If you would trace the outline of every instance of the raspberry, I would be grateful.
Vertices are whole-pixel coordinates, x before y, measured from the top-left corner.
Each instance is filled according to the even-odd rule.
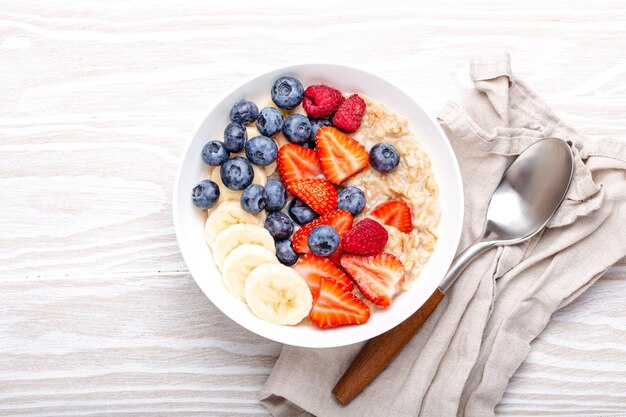
[[[333,125],[347,133],[352,133],[357,131],[361,124],[361,121],[366,109],[366,102],[356,94],[354,94],[344,101],[337,110],[333,118]]]
[[[302,102],[302,105],[307,114],[315,118],[321,118],[329,116],[336,111],[344,101],[344,98],[340,91],[324,85],[314,85],[308,87],[304,92],[304,98]]]
[[[388,234],[385,228],[375,221],[366,217],[349,231],[345,235],[342,240],[342,247],[344,252],[359,255],[375,255],[381,253],[388,239]]]

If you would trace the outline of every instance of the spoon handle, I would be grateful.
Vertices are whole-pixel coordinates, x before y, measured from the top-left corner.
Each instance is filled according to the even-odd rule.
[[[368,341],[334,388],[332,393],[343,405],[347,404],[355,397],[375,378],[379,375],[404,347],[435,309],[443,298],[444,294],[438,288],[433,293],[425,303],[412,315],[402,323],[388,331]]]
[[[495,245],[493,242],[479,241],[461,252],[453,261],[446,275],[438,287],[423,305],[407,319],[399,325],[367,342],[333,389],[332,393],[343,405],[347,404],[355,397],[374,379],[387,367],[421,327],[443,298],[446,290],[451,286],[461,273],[475,257]]]
[[[446,274],[438,286],[441,291],[445,293],[456,280],[463,271],[474,259],[476,257],[485,251],[496,245],[493,241],[478,241],[468,247],[455,257]]]

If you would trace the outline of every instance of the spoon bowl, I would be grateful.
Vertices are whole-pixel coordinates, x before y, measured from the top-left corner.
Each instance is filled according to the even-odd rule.
[[[561,139],[549,138],[538,142],[526,149],[507,170],[495,191],[489,205],[482,240],[491,240],[500,245],[509,245],[518,243],[531,237],[544,227],[563,201],[573,175],[573,157],[568,144]]]

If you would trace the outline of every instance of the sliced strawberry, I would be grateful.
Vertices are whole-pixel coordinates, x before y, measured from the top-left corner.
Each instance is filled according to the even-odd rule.
[[[405,272],[402,262],[393,255],[389,253],[381,253],[373,256],[345,255],[341,258],[341,265],[344,269],[357,285],[364,296],[375,304],[382,307],[386,307],[390,305],[391,300],[404,280]]]
[[[307,178],[313,178],[321,174],[318,157],[316,151],[294,144],[284,144],[280,149],[278,153],[277,162],[278,170],[281,178],[285,184],[297,180]]]
[[[322,328],[335,327],[335,326],[351,324],[362,324],[368,321],[370,314],[369,307],[346,287],[342,284],[332,279],[323,277],[320,282],[319,294],[314,299],[313,305],[309,317],[313,323]]]
[[[386,225],[392,226],[405,233],[409,233],[413,229],[412,221],[411,210],[405,202],[400,200],[391,200],[377,206],[368,214],[373,218]]]
[[[321,257],[311,254],[304,254],[293,267],[307,282],[313,296],[316,297],[319,292],[320,282],[321,278],[330,278],[344,285],[347,289],[352,290],[353,288],[353,284],[349,277],[327,258]]]
[[[307,178],[294,181],[287,183],[287,188],[315,211],[319,214],[323,215],[337,208],[337,192],[334,186],[329,182],[323,179],[313,178]]]
[[[348,136],[334,127],[330,126],[324,126],[317,131],[316,138],[316,146],[318,151],[319,163],[324,176],[331,182],[338,185],[368,166],[369,162],[369,155],[364,146],[354,139]]]
[[[330,225],[337,231],[340,237],[342,237],[349,231],[352,226],[353,218],[349,211],[343,210],[334,210],[304,225],[293,235],[292,242],[292,247],[296,253],[311,253],[307,243],[307,238],[314,227],[320,225]]]

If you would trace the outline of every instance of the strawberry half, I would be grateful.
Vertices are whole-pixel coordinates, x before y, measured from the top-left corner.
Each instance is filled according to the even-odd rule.
[[[280,149],[278,153],[277,162],[278,170],[281,178],[285,184],[297,180],[307,178],[313,178],[321,174],[318,157],[316,151],[294,144],[285,144]]]
[[[327,328],[341,325],[356,324],[362,324],[368,321],[370,314],[368,306],[356,296],[345,286],[332,279],[323,277],[320,282],[319,294],[314,298],[313,305],[309,315],[311,321],[321,328]]]
[[[357,285],[364,296],[378,306],[385,307],[389,306],[393,297],[404,280],[405,272],[402,262],[393,255],[389,253],[383,253],[372,256],[344,255],[341,259],[341,265],[344,269]]]
[[[307,238],[314,227],[320,225],[328,225],[333,227],[338,233],[340,237],[343,237],[350,229],[352,227],[353,219],[352,215],[347,210],[334,210],[306,224],[297,230],[292,239],[292,247],[295,252],[300,253],[311,253],[307,243]]]
[[[398,200],[391,200],[377,206],[368,214],[373,218],[386,225],[392,226],[405,233],[409,233],[413,229],[411,211],[408,205],[404,201]]]
[[[314,298],[318,295],[320,286],[320,280],[323,278],[330,278],[344,285],[349,290],[353,290],[353,284],[349,277],[327,258],[317,256],[313,254],[304,254],[293,267],[295,271],[299,273],[307,282]]]
[[[289,191],[298,197],[319,214],[323,215],[337,208],[337,192],[334,186],[329,182],[323,179],[313,178],[308,178],[289,182],[286,184]]]
[[[369,162],[369,155],[365,147],[357,141],[332,126],[325,126],[318,129],[316,136],[316,145],[321,169],[325,177],[331,182],[338,185],[368,166]]]

